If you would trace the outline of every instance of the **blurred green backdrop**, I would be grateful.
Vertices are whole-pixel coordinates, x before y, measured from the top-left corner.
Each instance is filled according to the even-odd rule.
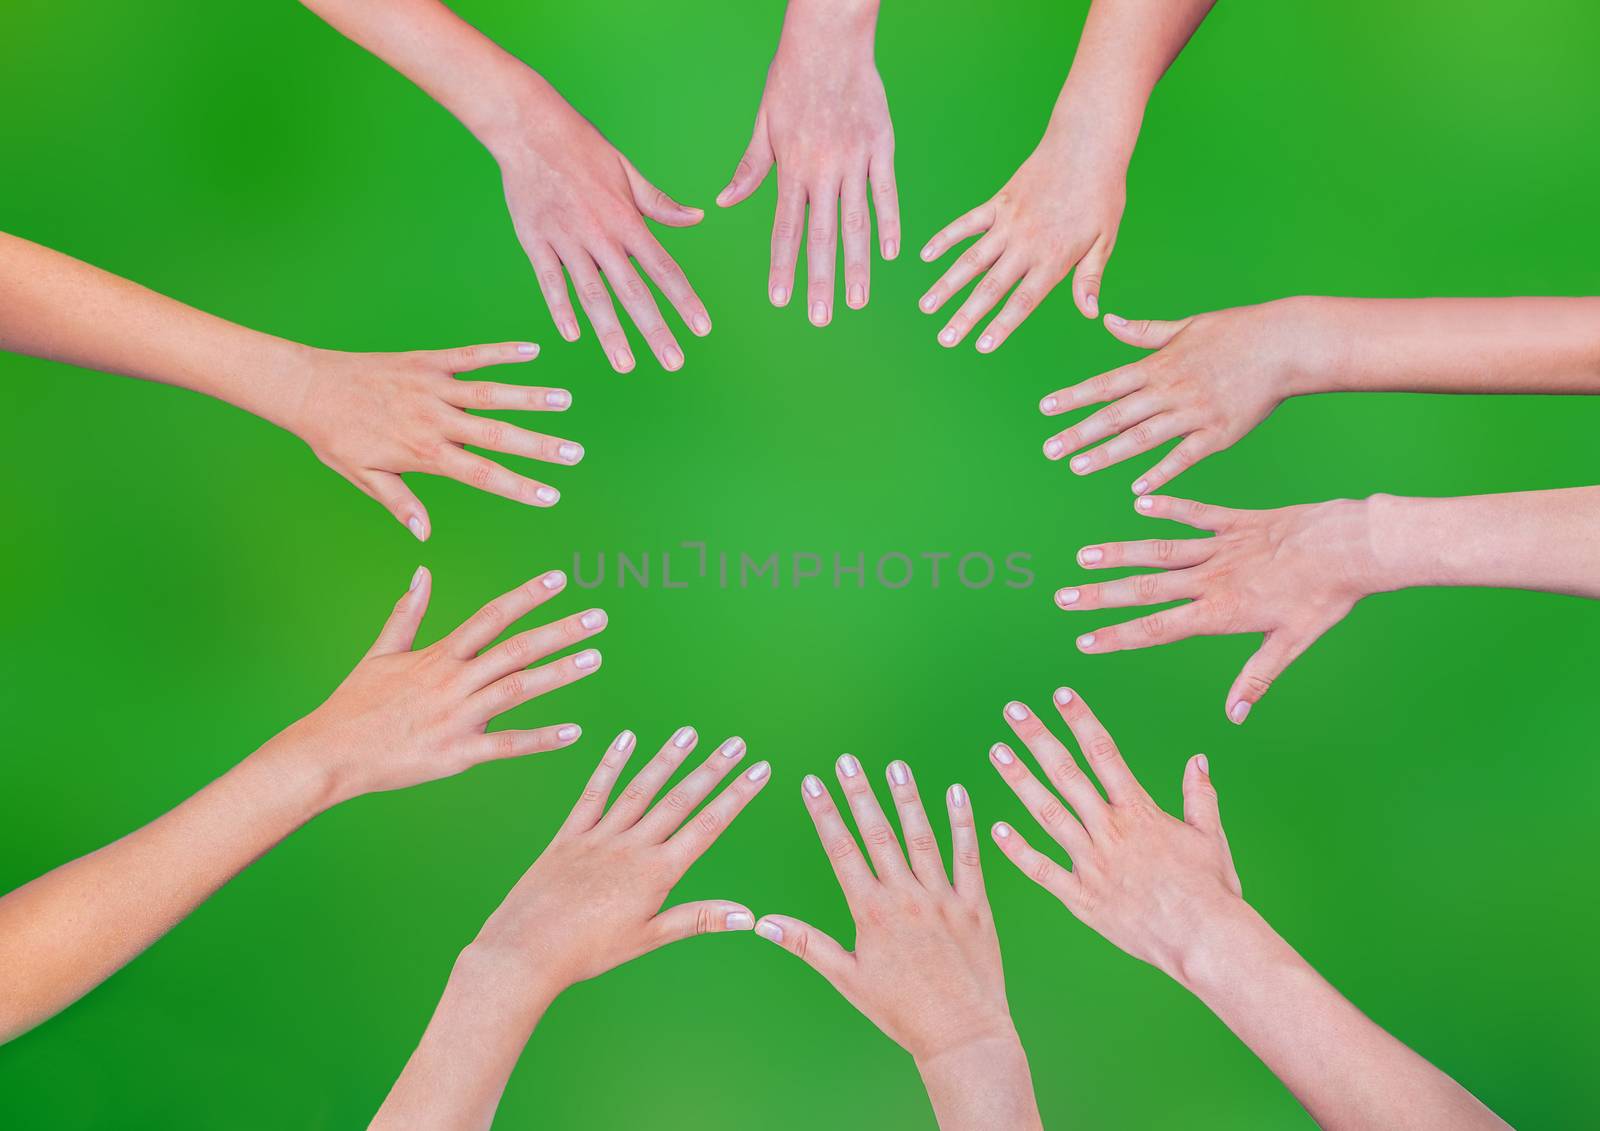
[[[1513,592],[1412,592],[1371,600],[1297,664],[1243,730],[1224,722],[1222,696],[1255,641],[1235,637],[1087,659],[1070,642],[1092,622],[1052,610],[1078,545],[1147,530],[1130,508],[1131,465],[1083,482],[1042,458],[1038,396],[1134,356],[1075,313],[1063,288],[996,357],[940,349],[914,302],[936,272],[912,255],[874,269],[873,304],[820,332],[763,298],[773,184],[745,206],[665,236],[717,322],[680,373],[611,374],[591,341],[559,342],[509,227],[493,163],[444,111],[293,3],[209,5],[10,0],[0,38],[0,226],[255,327],[325,346],[392,350],[532,337],[545,355],[506,377],[574,388],[564,432],[588,446],[581,469],[552,473],[566,500],[543,514],[442,481],[415,481],[438,531],[426,548],[274,428],[202,397],[4,355],[5,481],[0,887],[9,889],[154,817],[320,701],[362,652],[419,559],[437,574],[429,640],[498,591],[577,552],[664,550],[687,538],[743,550],[1033,552],[1034,589],[609,590],[601,676],[514,718],[585,723],[582,748],[346,805],[300,831],[84,1002],[0,1051],[0,1122],[9,1127],[347,1127],[369,1117],[415,1043],[455,954],[549,837],[609,734],[631,725],[652,745],[679,723],[746,736],[777,780],[680,888],[807,916],[848,938],[845,910],[797,797],[798,779],[848,748],[873,767],[907,756],[929,792],[964,781],[982,819],[1027,819],[985,763],[1004,702],[1071,682],[1089,696],[1159,800],[1175,807],[1184,757],[1208,752],[1248,896],[1328,977],[1368,1012],[1520,1126],[1570,1125],[1600,1107],[1596,898],[1595,604]],[[1165,317],[1296,293],[1390,295],[1594,292],[1600,12],[1584,0],[1311,4],[1226,0],[1157,90],[1130,177],[1128,211],[1101,301],[1125,315]],[[923,1127],[932,1120],[911,1062],[795,959],[749,936],[672,947],[564,995],[536,1033],[500,1108],[506,1126]],[[989,852],[1013,1005],[1051,1125],[1293,1128],[1307,1122],[1292,1098],[1199,1003],[1085,929]],[[782,6],[471,2],[461,11],[542,71],[668,192],[708,207],[746,144]],[[1180,480],[1180,492],[1238,507],[1373,493],[1463,494],[1591,483],[1600,402],[1347,395],[1291,403],[1239,446]],[[1067,67],[1086,3],[886,4],[877,51],[893,108],[908,246],[996,189],[1034,145]]]

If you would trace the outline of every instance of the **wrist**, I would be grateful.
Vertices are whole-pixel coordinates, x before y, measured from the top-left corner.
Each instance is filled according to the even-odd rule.
[[[779,47],[780,54],[787,46],[821,41],[830,53],[837,52],[841,46],[864,48],[870,58],[874,48],[876,24],[879,6],[878,0],[791,0],[787,7]]]
[[[973,1128],[1013,1130],[1040,1128],[1040,1121],[1025,1051],[1008,1017],[1002,1030],[944,1047],[936,1053],[915,1057],[917,1067],[932,1104],[940,1127],[947,1130]]]
[[[309,743],[299,738],[290,728],[250,754],[236,770],[250,778],[252,795],[281,814],[290,827],[298,827],[330,808],[341,800],[334,777]]]
[[[1422,570],[1424,563],[1436,563],[1443,560],[1446,548],[1438,543],[1435,533],[1429,529],[1423,509],[1428,501],[1378,493],[1362,501],[1370,558],[1370,592],[1388,592],[1415,586],[1443,583]]]
[[[1290,344],[1281,363],[1284,397],[1339,391],[1344,388],[1341,377],[1347,372],[1351,341],[1350,329],[1339,316],[1336,301],[1322,296],[1294,296],[1265,303],[1280,331],[1281,338]]]
[[[1262,917],[1240,896],[1218,900],[1193,926],[1167,963],[1160,964],[1163,971],[1201,1000],[1208,1001],[1234,980],[1247,956],[1255,951],[1264,937],[1275,935]]]
[[[546,976],[522,954],[486,941],[480,936],[460,951],[450,975],[449,986],[460,995],[486,998],[500,1003],[514,1014],[527,1019],[530,1033],[535,1022],[566,987],[564,980]]]

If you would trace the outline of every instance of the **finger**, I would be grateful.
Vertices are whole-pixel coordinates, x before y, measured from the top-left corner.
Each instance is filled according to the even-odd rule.
[[[1136,500],[1135,507],[1138,512],[1150,517],[1164,518],[1179,522],[1194,528],[1214,533],[1228,530],[1242,512],[1232,509],[1174,497],[1150,495],[1145,495]]]
[[[476,416],[465,412],[454,413],[447,426],[446,437],[455,441],[485,449],[550,463],[574,465],[583,459],[584,449],[575,442],[524,429],[493,418]]]
[[[631,162],[623,159],[623,167],[628,179],[635,204],[642,214],[658,222],[675,227],[691,226],[700,222],[704,216],[703,210],[679,203],[641,175]]]
[[[594,608],[512,636],[469,663],[468,673],[474,687],[482,687],[508,673],[531,665],[555,653],[591,637],[606,627],[608,618],[603,610]]]
[[[537,576],[488,602],[439,643],[442,649],[461,660],[469,660],[491,644],[510,625],[561,592],[567,582],[565,572],[552,570]]]
[[[846,305],[852,309],[860,309],[868,303],[870,296],[871,232],[871,215],[868,202],[865,172],[860,175],[845,179],[841,197],[846,296]]]
[[[624,730],[613,741],[591,775],[578,801],[562,826],[562,832],[579,832],[592,828],[604,814],[613,786],[636,746],[636,739],[632,730]]]
[[[539,348],[535,343],[519,342],[474,345],[427,352],[442,368],[453,374],[472,371],[487,367],[532,361],[538,354]]]
[[[859,761],[853,755],[845,754],[837,760],[836,773],[869,858],[880,881],[910,879],[910,873],[897,836],[882,810]]]
[[[1186,766],[1182,783],[1184,818],[1187,823],[1203,832],[1214,835],[1222,835],[1218,797],[1210,778],[1208,760],[1204,754],[1198,754],[1191,758]]]
[[[471,748],[474,764],[492,760],[499,760],[552,751],[572,745],[581,735],[581,728],[575,724],[564,724],[528,730],[501,730],[478,736]]]
[[[1193,602],[1082,635],[1076,641],[1079,650],[1087,654],[1099,654],[1150,647],[1171,643],[1198,635],[1212,634],[1207,610],[1201,602]]]
[[[780,945],[809,965],[842,993],[844,980],[854,965],[855,958],[827,934],[795,918],[781,915],[765,915],[756,924],[756,934]]]
[[[431,572],[424,566],[418,566],[414,572],[406,592],[399,598],[367,655],[373,656],[397,653],[411,650],[431,596]]]
[[[1082,314],[1088,319],[1099,318],[1099,298],[1104,270],[1112,252],[1115,237],[1102,234],[1077,263],[1074,273],[1072,289],[1075,303]]]
[[[996,743],[990,750],[991,762],[1025,807],[1050,837],[1076,859],[1090,848],[1090,840],[1084,826],[1055,793],[1045,787],[1017,757],[1006,743]],[[1089,818],[1098,826],[1102,823],[1100,817]]]
[[[921,311],[931,314],[938,310],[973,279],[990,268],[999,258],[1003,250],[1003,242],[992,233],[988,233],[966,249],[924,295],[919,304]]]
[[[391,472],[365,471],[350,481],[382,505],[420,541],[426,541],[431,531],[428,514],[425,508],[399,475]]]
[[[876,215],[880,253],[885,262],[897,259],[901,237],[901,227],[892,148],[874,154],[870,161],[868,173],[871,184]]]
[[[1046,415],[1058,415],[1086,405],[1112,402],[1128,395],[1145,386],[1145,371],[1141,363],[1136,362],[1097,375],[1076,385],[1064,388],[1043,398],[1040,403],[1040,411]]]
[[[758,112],[751,139],[738,164],[730,182],[717,196],[716,202],[719,207],[731,207],[749,197],[763,182],[775,162],[768,138],[765,109]]]
[[[992,202],[987,202],[962,215],[935,234],[924,246],[920,254],[924,261],[931,262],[937,259],[953,246],[992,227],[995,217],[995,209]]]
[[[1083,547],[1078,553],[1077,562],[1087,568],[1112,568],[1135,567],[1177,570],[1200,564],[1209,559],[1215,548],[1214,540],[1207,538],[1189,538],[1185,539],[1160,539],[1101,544]]]
[[[951,347],[964,340],[972,327],[992,309],[994,305],[1010,291],[1022,274],[1022,267],[1020,259],[1003,254],[987,272],[953,315],[937,337],[941,345]]]
[[[469,696],[465,704],[469,715],[485,722],[511,709],[599,671],[603,659],[597,649],[586,650],[541,666],[514,671]]]
[[[676,905],[658,912],[649,922],[647,929],[652,949],[699,935],[732,931],[747,931],[753,929],[755,918],[752,912],[742,904],[719,900],[707,900]]]
[[[1098,447],[1071,460],[1070,467],[1076,474],[1085,475],[1143,453],[1180,435],[1181,426],[1175,413],[1162,413],[1132,426]]]
[[[1112,804],[1127,804],[1149,800],[1149,796],[1126,763],[1117,746],[1105,728],[1080,697],[1067,688],[1059,688],[1055,694],[1054,702],[1071,731],[1088,763]]]
[[[544,483],[515,473],[492,460],[451,445],[443,445],[438,460],[437,472],[457,481],[480,490],[531,506],[548,507],[559,501],[560,491]]]
[[[564,411],[572,404],[572,396],[569,390],[479,381],[458,381],[453,384],[446,398],[451,405],[464,409],[530,411]]]
[[[1057,605],[1064,609],[1086,610],[1141,606],[1196,598],[1200,592],[1198,583],[1185,571],[1138,575],[1109,582],[1062,589],[1056,593]]]
[[[648,229],[641,229],[629,250],[652,281],[657,285],[679,315],[696,336],[702,337],[710,332],[711,324],[706,308],[678,264]]]
[[[663,368],[671,372],[682,369],[684,356],[673,334],[661,314],[653,294],[623,253],[607,253],[602,254],[600,263],[607,280]]]
[[[1075,425],[1061,432],[1044,443],[1044,454],[1051,459],[1057,459],[1143,422],[1158,413],[1163,408],[1163,396],[1156,392],[1147,390],[1134,393],[1103,407]]]
[[[1261,646],[1249,659],[1230,689],[1226,702],[1227,717],[1236,724],[1242,724],[1248,716],[1254,704],[1264,696],[1281,673],[1308,647],[1312,640],[1291,637],[1280,630],[1267,633]]]
[[[667,846],[676,856],[684,871],[704,854],[770,780],[770,763],[761,760],[747,769],[724,789],[667,842]]]
[[[824,327],[831,321],[837,256],[837,234],[839,199],[839,184],[832,183],[808,188],[809,222],[807,238],[808,316],[813,326]]]
[[[835,806],[831,794],[816,775],[806,775],[802,783],[802,798],[848,904],[854,909],[858,900],[869,891],[876,881],[852,834]]]
[[[747,749],[741,737],[731,737],[723,742],[711,755],[663,796],[634,826],[638,833],[651,843],[663,842],[676,831],[686,818],[709,796],[712,789],[735,767],[742,761]]]
[[[602,819],[601,824],[616,831],[632,828],[644,813],[660,789],[693,750],[699,737],[693,727],[681,726],[636,775]]]
[[[947,789],[946,800],[951,829],[953,863],[951,868],[953,885],[959,896],[981,902],[985,899],[985,894],[980,852],[975,827],[975,820],[969,795],[961,784],[954,784]]]
[[[895,801],[912,873],[930,891],[949,890],[950,884],[945,872],[939,848],[908,764],[901,759],[890,763],[887,772],[891,795]]]
[[[999,822],[992,826],[992,835],[1001,852],[1025,875],[1055,896],[1070,910],[1077,905],[1080,889],[1077,877],[1030,846],[1022,835],[1007,823]]]
[[[1048,779],[1074,812],[1086,821],[1094,822],[1103,815],[1104,801],[1093,783],[1079,766],[1068,749],[1026,705],[1014,700],[1007,705],[1004,712],[1008,725],[1045,772]],[[1007,749],[1002,745],[997,748],[1002,758]],[[1003,760],[1001,773],[1005,776]]]
[[[791,295],[806,211],[806,193],[802,186],[785,177],[780,169],[772,236],[768,287],[770,300],[775,307],[785,307]]]
[[[1040,284],[1034,273],[1030,272],[1022,277],[1015,287],[998,315],[987,325],[976,346],[980,353],[992,353],[1002,345],[1022,322],[1027,319],[1052,287]]]
[[[542,242],[528,249],[530,261],[534,269],[538,285],[558,332],[565,341],[572,342],[579,338],[579,325],[573,311],[562,261],[550,246]]]
[[[1158,349],[1165,346],[1193,321],[1193,316],[1174,321],[1146,320],[1128,320],[1114,314],[1106,314],[1104,323],[1108,331],[1121,342],[1145,349]]]
[[[1141,495],[1157,490],[1216,450],[1207,434],[1203,431],[1190,434],[1181,442],[1148,473],[1134,482],[1132,488],[1135,494]]]
[[[616,313],[611,295],[602,279],[594,259],[584,250],[563,257],[571,274],[581,305],[595,330],[608,360],[617,373],[631,372],[635,364],[634,356]]]

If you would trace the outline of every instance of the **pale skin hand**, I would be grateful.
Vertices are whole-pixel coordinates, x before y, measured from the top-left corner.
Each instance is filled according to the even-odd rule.
[[[939,332],[938,342],[948,348],[958,345],[1004,299],[1004,304],[976,341],[983,354],[998,349],[1067,274],[1073,272],[1073,300],[1084,317],[1097,318],[1103,275],[1116,241],[1126,199],[1126,175],[1151,90],[1208,12],[1214,0],[1094,0],[1071,69],[1041,143],[997,194],[943,228],[922,248],[921,258],[932,263],[962,241],[978,236],[921,299],[920,307],[928,315],[939,311],[976,277],[980,281]]]
[[[525,666],[588,638],[605,626],[605,613],[593,609],[491,645],[501,630],[563,590],[565,575],[550,572],[493,601],[449,636],[420,650],[412,646],[431,592],[431,576],[420,568],[371,649],[326,702],[167,814],[94,853],[63,865],[0,899],[0,1041],[11,1039],[64,1009],[137,956],[247,865],[307,821],[341,801],[366,793],[398,789],[455,774],[484,761],[525,755],[569,746],[581,733],[575,724],[484,733],[494,716],[597,671],[600,655],[591,649],[530,669]]]
[[[872,56],[878,3],[858,0],[791,0],[750,142],[729,185],[717,197],[718,206],[731,207],[753,194],[776,163],[778,188],[768,285],[769,298],[776,307],[788,305],[803,232],[807,234],[807,311],[813,325],[827,326],[834,311],[837,246],[843,228],[846,305],[857,310],[869,302],[872,228],[869,194],[877,213],[879,250],[884,260],[893,260],[899,251],[900,225],[893,166],[894,138],[886,96]]]
[[[1177,437],[1181,443],[1131,484],[1136,495],[1159,490],[1189,467],[1237,442],[1290,396],[1339,391],[1405,391],[1451,393],[1600,393],[1600,298],[1417,299],[1401,300],[1297,297],[1167,321],[1130,321],[1108,313],[1104,325],[1119,340],[1156,353],[1044,397],[1039,408],[1048,417],[1099,403],[1106,406],[1045,441],[1044,455],[1055,461],[1098,443],[1070,460],[1072,471],[1084,475],[1144,454]]]
[[[1462,1087],[1372,1022],[1336,991],[1244,901],[1205,755],[1191,757],[1183,773],[1183,820],[1161,811],[1134,775],[1111,737],[1077,694],[1060,687],[1053,699],[1101,788],[1038,717],[1019,701],[1007,705],[1004,718],[1052,783],[1041,783],[1007,743],[992,747],[990,761],[1052,840],[1070,856],[1071,870],[1029,845],[1023,834],[1002,821],[991,832],[1003,854],[1086,925],[1129,954],[1156,967],[1197,995],[1280,1078],[1321,1127],[1335,1130],[1502,1128],[1506,1125]]]
[[[1086,546],[1078,554],[1079,564],[1089,569],[1144,567],[1163,571],[1058,590],[1054,599],[1062,610],[1095,610],[1188,601],[1182,605],[1079,636],[1078,649],[1094,654],[1166,644],[1194,636],[1263,633],[1263,642],[1232,684],[1224,704],[1228,719],[1241,724],[1287,666],[1369,594],[1427,586],[1490,586],[1546,591],[1600,599],[1600,487],[1446,499],[1410,499],[1379,495],[1361,501],[1341,500],[1262,511],[1237,510],[1151,494],[1135,500],[1137,514],[1174,520],[1213,534],[1212,538],[1173,540],[1162,539]]]
[[[868,855],[864,856],[821,780],[810,774],[802,781],[802,797],[840,884],[856,926],[855,950],[847,951],[833,938],[797,918],[766,914],[756,925],[757,932],[806,961],[869,1019],[915,1058],[942,1128],[1038,1128],[1040,1124],[1027,1061],[1010,1016],[997,936],[985,893],[970,799],[961,785],[950,786],[946,796],[955,861],[949,878],[910,769],[902,760],[891,763],[886,774],[907,847],[904,852],[856,758],[844,754],[835,770]]]
[[[304,4],[345,35],[407,76],[462,122],[497,160],[515,232],[533,267],[558,332],[569,342],[581,335],[567,284],[568,275],[612,368],[621,374],[633,370],[636,360],[611,298],[613,291],[665,370],[682,368],[685,356],[640,271],[656,284],[695,336],[711,332],[709,315],[679,266],[646,225],[647,218],[676,228],[700,223],[703,211],[676,202],[651,183],[543,78],[435,0],[392,0],[380,5],[357,0],[303,0]]]
[[[663,907],[673,888],[771,778],[765,760],[745,769],[697,814],[695,809],[742,763],[747,747],[741,738],[729,738],[652,807],[656,795],[694,749],[698,735],[684,726],[661,748],[608,809],[609,794],[637,745],[632,732],[624,731],[608,749],[564,825],[460,957],[425,1034],[371,1126],[488,1127],[512,1069],[543,1012],[562,990],[670,943],[701,934],[752,929],[754,918],[744,904],[709,899]]]

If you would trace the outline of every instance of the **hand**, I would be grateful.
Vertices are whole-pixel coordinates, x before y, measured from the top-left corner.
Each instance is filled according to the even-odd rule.
[[[1004,711],[1007,722],[1044,771],[1056,791],[1043,786],[1004,742],[991,748],[991,762],[1041,826],[1071,858],[1070,872],[1029,845],[1023,835],[1004,822],[993,825],[992,836],[1006,857],[1035,882],[1057,897],[1074,916],[1124,951],[1186,983],[1184,965],[1190,944],[1207,934],[1209,924],[1243,906],[1242,889],[1220,821],[1217,800],[1204,754],[1191,758],[1183,776],[1184,820],[1175,820],[1157,806],[1132,773],[1110,736],[1079,697],[1062,687],[1053,698],[1105,794],[1104,798],[1068,750],[1024,704],[1012,701]]]
[[[1102,276],[1114,246],[1125,203],[1126,159],[1102,154],[1097,144],[1078,131],[1054,127],[996,196],[946,226],[923,247],[921,258],[932,263],[961,241],[981,234],[921,299],[923,313],[936,313],[976,276],[984,276],[937,336],[940,344],[951,348],[963,341],[974,326],[1010,291],[1010,298],[980,336],[976,347],[981,354],[995,351],[1074,267],[1073,299],[1085,317],[1096,318]]]
[[[607,811],[611,789],[634,751],[635,735],[625,730],[608,749],[564,825],[484,926],[472,948],[480,953],[497,955],[529,971],[529,980],[557,992],[674,941],[709,932],[750,929],[754,918],[745,906],[719,899],[662,907],[672,888],[770,780],[770,764],[763,760],[743,772],[697,815],[694,810],[745,757],[744,740],[730,737],[651,808],[652,800],[697,744],[696,730],[684,726],[654,755]]]
[[[1185,599],[1186,604],[1078,637],[1079,650],[1095,654],[1169,643],[1195,636],[1261,632],[1265,640],[1230,687],[1225,706],[1227,717],[1240,724],[1287,666],[1348,613],[1357,601],[1377,589],[1367,504],[1345,500],[1262,511],[1233,510],[1169,497],[1146,495],[1135,501],[1138,514],[1172,519],[1216,535],[1207,539],[1139,541],[1088,546],[1079,551],[1078,562],[1087,568],[1150,567],[1164,572],[1058,590],[1055,601],[1064,610],[1087,610],[1149,605]]]
[[[1130,321],[1108,314],[1104,325],[1121,342],[1159,352],[1045,397],[1039,407],[1046,416],[1055,416],[1090,404],[1107,403],[1103,408],[1044,442],[1044,455],[1055,461],[1110,436],[1109,441],[1069,461],[1072,470],[1082,476],[1151,450],[1178,436],[1184,440],[1132,485],[1136,495],[1158,490],[1203,458],[1231,447],[1289,396],[1307,391],[1306,374],[1327,368],[1332,343],[1318,320],[1318,299],[1291,299],[1198,315],[1176,321]]]
[[[838,217],[842,206],[847,305],[855,310],[865,306],[870,296],[871,226],[867,192],[870,180],[877,212],[880,255],[890,261],[898,255],[900,227],[893,167],[894,138],[885,92],[872,58],[876,4],[851,1],[830,6],[810,0],[792,0],[756,119],[753,136],[732,180],[716,200],[724,208],[748,198],[762,183],[775,162],[778,168],[778,191],[768,288],[771,302],[780,308],[788,304],[808,205],[810,209],[807,306],[812,324],[825,327],[832,318]]]
[[[315,351],[310,354],[303,391],[288,426],[311,447],[317,458],[386,508],[421,541],[432,533],[427,511],[400,477],[406,472],[438,474],[528,505],[550,507],[561,497],[555,488],[512,472],[493,461],[465,450],[466,444],[570,467],[584,458],[582,445],[468,413],[465,409],[565,411],[573,399],[567,390],[454,379],[453,374],[534,359],[539,348],[527,342],[384,355]]]
[[[706,336],[712,327],[706,309],[679,266],[644,223],[645,217],[676,228],[696,225],[704,212],[679,204],[642,177],[630,162],[543,80],[530,74],[522,128],[490,145],[502,172],[506,198],[517,237],[534,267],[541,290],[560,335],[569,342],[579,339],[579,327],[571,306],[564,268],[615,372],[631,372],[636,362],[607,290],[607,282],[665,370],[676,371],[684,365],[684,356],[650,289],[634,269],[637,262],[696,336]]]
[[[420,566],[407,593],[400,599],[373,646],[326,702],[253,755],[306,771],[323,781],[331,803],[368,793],[398,789],[450,776],[488,760],[521,756],[568,746],[582,733],[575,724],[485,733],[486,725],[499,714],[596,672],[602,658],[591,648],[535,668],[527,666],[599,633],[607,623],[606,613],[595,608],[510,637],[490,648],[500,632],[562,591],[567,579],[561,571],[549,571],[490,602],[449,635],[429,646],[412,650],[431,592],[431,574]]]

